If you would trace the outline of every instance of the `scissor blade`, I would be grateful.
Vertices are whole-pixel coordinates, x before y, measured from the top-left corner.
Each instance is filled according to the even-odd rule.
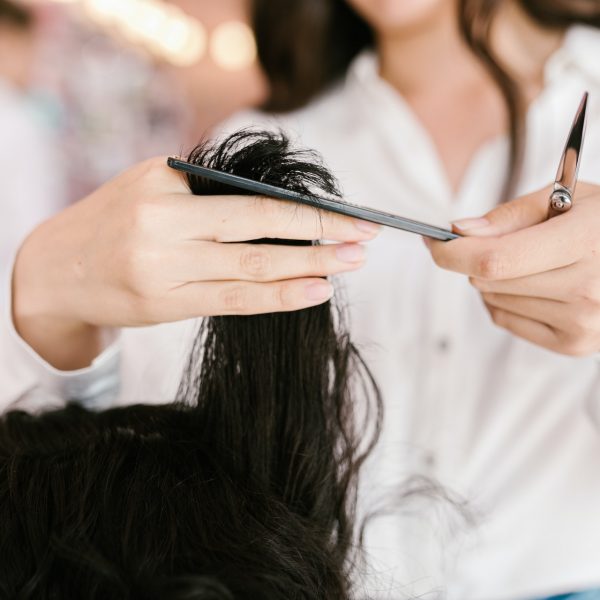
[[[585,136],[588,98],[588,93],[586,92],[583,97],[574,120],[559,167],[556,178],[556,186],[564,188],[569,194],[573,195],[577,179],[583,142]]]

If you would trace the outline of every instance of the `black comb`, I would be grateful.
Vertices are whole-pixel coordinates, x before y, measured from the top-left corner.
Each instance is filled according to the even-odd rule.
[[[328,195],[315,196],[296,192],[224,172],[186,162],[178,158],[170,157],[167,162],[168,166],[178,171],[219,183],[229,189],[241,189],[261,195],[302,204],[398,229],[443,241],[448,241],[462,237],[452,231],[402,217],[389,213],[345,202],[334,196]]]

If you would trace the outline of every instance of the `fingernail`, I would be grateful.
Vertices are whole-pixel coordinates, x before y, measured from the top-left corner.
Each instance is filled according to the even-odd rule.
[[[490,226],[491,224],[489,220],[485,218],[476,218],[472,219],[466,219],[458,220],[451,223],[457,229],[461,231],[466,232],[484,229]]]
[[[356,227],[362,232],[372,234],[374,234],[380,231],[381,227],[380,225],[368,221],[360,220],[356,220],[355,223]]]
[[[431,239],[427,237],[422,237],[423,242],[425,246],[429,249],[431,248]]]
[[[341,262],[354,263],[362,262],[365,258],[365,250],[363,246],[356,244],[350,244],[348,245],[339,245],[336,250],[336,256]]]
[[[321,282],[313,283],[309,285],[305,288],[305,293],[306,299],[311,301],[316,302],[324,301],[330,299],[333,295],[333,287],[330,283],[326,281]]]

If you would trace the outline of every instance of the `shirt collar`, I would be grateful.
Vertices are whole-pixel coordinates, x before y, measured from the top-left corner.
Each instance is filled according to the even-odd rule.
[[[568,29],[562,46],[551,56],[546,65],[545,73],[547,83],[553,82],[569,73],[574,69],[582,72],[588,77],[595,81],[600,81],[600,62],[598,58],[600,54],[600,29],[591,26],[577,25]]]

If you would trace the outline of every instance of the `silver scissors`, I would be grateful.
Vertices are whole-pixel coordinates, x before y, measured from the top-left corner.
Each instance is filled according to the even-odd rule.
[[[548,218],[554,217],[570,210],[572,206],[586,128],[587,115],[588,93],[586,92],[583,97],[574,120],[559,166],[552,193],[550,197],[550,204],[548,214]]]

